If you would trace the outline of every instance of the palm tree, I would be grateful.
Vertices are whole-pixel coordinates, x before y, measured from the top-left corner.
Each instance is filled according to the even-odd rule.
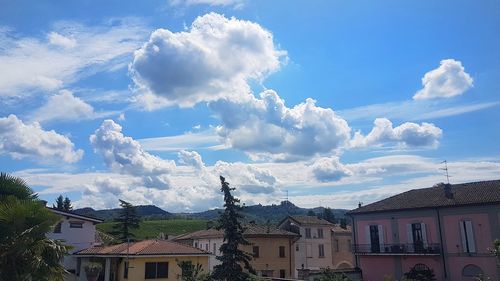
[[[29,281],[34,280],[64,280],[65,270],[60,263],[69,248],[58,241],[46,238],[45,234],[50,231],[53,225],[58,221],[58,217],[47,209],[42,201],[38,200],[37,196],[24,180],[4,173],[0,173],[0,281],[15,280]]]

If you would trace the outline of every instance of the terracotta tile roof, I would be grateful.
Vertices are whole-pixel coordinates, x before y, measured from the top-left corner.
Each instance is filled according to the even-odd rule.
[[[244,233],[245,236],[298,236],[295,233],[280,229],[273,225],[272,224],[269,228],[265,225],[250,224],[244,226],[246,229]],[[206,230],[202,230],[177,236],[171,239],[177,241],[196,239],[211,238],[223,238],[224,233],[223,230],[210,229]]]
[[[316,224],[323,225],[333,225],[333,224],[323,219],[319,218],[315,216],[308,216],[304,215],[298,216],[300,215],[296,215],[287,217],[293,220],[302,225],[318,225]]]
[[[491,181],[483,181],[449,185],[452,196],[445,196],[445,190],[446,184],[438,184],[433,187],[420,189],[411,190],[353,210],[347,214],[355,214],[409,209],[422,208],[449,207],[466,205],[470,205],[494,203],[500,203],[500,180],[493,180]]]
[[[128,254],[132,256],[155,255],[206,255],[210,254],[197,248],[167,240],[144,240],[142,241],[129,243],[128,248]],[[76,255],[109,256],[123,256],[127,255],[127,242],[110,246],[97,246],[82,250],[76,253]]]
[[[268,226],[266,225],[261,225],[251,224],[245,226],[246,228],[244,235],[249,237],[254,236],[299,236],[298,234],[284,230],[280,229],[273,225]]]
[[[347,225],[345,229],[340,227],[341,226],[337,224],[332,227],[332,231],[335,233],[351,233],[352,231],[351,226]]]

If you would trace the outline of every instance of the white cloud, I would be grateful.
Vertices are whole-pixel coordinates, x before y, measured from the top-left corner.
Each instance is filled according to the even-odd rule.
[[[290,160],[313,156],[319,153],[329,153],[346,145],[350,138],[350,128],[345,120],[337,116],[335,112],[329,108],[323,108],[316,106],[315,101],[309,98],[304,102],[291,108],[286,107],[283,100],[272,90],[262,92],[259,99],[249,95],[238,100],[220,100],[210,103],[210,108],[216,112],[222,121],[222,125],[217,128],[217,132],[231,147],[243,150],[254,158],[271,158],[277,160]]]
[[[40,122],[48,122],[54,120],[73,120],[90,119],[94,117],[94,108],[79,98],[74,96],[72,92],[65,90],[61,90],[58,94],[50,96],[47,101],[46,104],[36,110],[30,119]]]
[[[222,6],[232,6],[237,9],[242,8],[244,4],[245,0],[170,0],[170,4],[173,6],[178,6],[182,5],[186,6],[199,5]]]
[[[163,189],[170,187],[170,182],[169,175],[175,167],[175,162],[161,159],[144,151],[141,147],[140,143],[130,137],[123,136],[122,127],[111,120],[105,120],[90,138],[90,141],[94,148],[94,150],[102,155],[107,166],[114,171],[126,174],[142,177],[144,184],[149,187],[153,187]]]
[[[139,93],[137,100],[149,109],[153,109],[167,105],[177,105],[183,107],[188,107],[203,101],[212,101],[225,97],[238,97],[242,95],[246,95],[251,91],[247,81],[251,79],[260,80],[280,68],[281,60],[287,53],[275,47],[272,34],[256,23],[232,18],[228,19],[222,15],[211,13],[197,18],[192,24],[188,31],[174,33],[168,30],[160,29],[153,32],[148,42],[135,52],[133,61],[130,66],[131,75],[138,88]]]
[[[426,73],[422,79],[422,84],[424,88],[418,91],[413,97],[413,99],[417,100],[439,98],[448,98],[460,95],[462,94],[473,86],[473,79],[465,70],[461,62],[453,59],[446,59],[441,61],[439,67]]]
[[[462,104],[451,104],[433,100],[410,100],[408,101],[383,103],[379,104],[374,104],[340,110],[337,111],[340,116],[351,122],[359,120],[372,120],[381,116],[390,119],[407,120],[411,121],[422,120],[426,120],[454,116],[473,112],[498,106],[500,102],[487,102]]]
[[[351,176],[353,173],[349,169],[344,166],[346,165],[341,164],[338,157],[326,157],[324,158],[320,158],[316,160],[313,164],[311,168],[314,176],[318,181],[323,182],[337,181],[344,177]]]
[[[116,69],[117,65],[125,66],[130,54],[139,47],[147,32],[141,23],[131,19],[125,19],[112,21],[98,27],[91,27],[72,22],[59,22],[54,25],[53,31],[49,32],[47,38],[40,39],[32,37],[23,37],[11,32],[4,32],[4,37],[0,42],[0,96],[8,97],[28,95],[31,91],[51,91],[59,89],[79,79],[100,71]]]
[[[148,151],[175,151],[191,149],[208,149],[221,144],[219,138],[215,132],[212,129],[194,133],[190,132],[181,135],[162,137],[140,139],[136,140],[141,144],[142,148]]]
[[[354,137],[351,143],[353,147],[361,147],[384,146],[392,144],[396,144],[403,148],[432,147],[436,147],[439,143],[439,139],[442,135],[442,130],[433,124],[424,122],[420,125],[415,123],[406,122],[397,127],[393,128],[393,125],[391,121],[385,118],[377,118],[374,122],[374,126],[372,130],[368,135],[364,136],[359,132],[356,132]]]
[[[59,160],[70,163],[79,161],[83,155],[83,150],[76,150],[74,145],[68,137],[59,134],[52,130],[46,131],[36,122],[30,124],[26,124],[15,115],[12,114],[7,117],[0,118],[0,154],[9,154],[13,159],[32,158],[39,160],[44,160],[48,159]]]
[[[50,43],[51,44],[62,47],[67,48],[74,48],[77,44],[76,40],[75,39],[71,37],[67,37],[56,32],[52,32],[48,34],[48,39]]]
[[[203,169],[205,165],[202,160],[201,155],[195,151],[190,151],[182,150],[178,153],[179,161],[180,163],[187,166],[192,166],[196,169],[198,170],[202,170]]]
[[[256,194],[261,193],[266,194],[277,193],[277,189],[278,181],[269,170],[259,168],[253,165],[238,162],[236,163],[229,163],[222,161],[217,161],[213,168],[212,174],[218,178],[219,175],[226,177],[227,181],[231,183],[233,187],[237,187],[239,191],[235,194],[241,194],[242,192],[252,194]]]

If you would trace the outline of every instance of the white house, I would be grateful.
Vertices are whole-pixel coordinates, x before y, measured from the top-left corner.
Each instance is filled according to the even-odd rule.
[[[55,225],[53,230],[51,233],[47,233],[47,237],[54,240],[62,240],[66,245],[70,245],[72,248],[69,253],[72,254],[83,249],[89,248],[100,244],[96,238],[96,229],[95,225],[102,222],[102,220],[86,216],[54,209],[52,208],[47,208],[54,213],[60,216],[60,221]],[[67,280],[77,280],[78,269],[77,258],[71,255],[69,255],[64,258],[63,265],[70,273],[66,279]]]
[[[298,269],[308,269],[312,271],[318,271],[323,268],[332,267],[332,232],[331,230],[334,225],[326,220],[317,218],[316,216],[289,216],[279,223],[279,228],[285,230],[299,234],[300,238],[294,243],[295,250],[294,259],[295,277],[298,277]]]

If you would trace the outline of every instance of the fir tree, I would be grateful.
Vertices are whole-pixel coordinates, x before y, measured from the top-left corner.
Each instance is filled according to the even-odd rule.
[[[332,208],[326,207],[328,208],[324,208],[322,218],[326,220],[331,223],[335,223],[335,217],[331,209]]]
[[[53,208],[59,210],[63,211],[64,209],[64,200],[62,195],[59,195],[56,199],[55,203],[56,202],[55,206],[53,203]]]
[[[220,229],[224,230],[224,242],[220,248],[222,255],[216,258],[222,263],[214,267],[213,277],[218,280],[229,281],[238,281],[249,280],[250,276],[249,272],[254,272],[250,265],[251,255],[239,249],[239,245],[251,245],[243,236],[244,230],[240,222],[243,217],[239,212],[242,208],[239,204],[240,200],[234,197],[231,192],[235,188],[230,188],[224,177],[220,176],[221,184],[222,185],[221,190],[224,194],[224,211],[219,217],[217,229],[220,230]],[[244,267],[247,271],[243,271],[242,264]]]
[[[113,227],[113,231],[110,233],[118,238],[117,239],[123,242],[126,242],[128,238],[133,238],[134,236],[130,231],[139,227],[140,219],[137,214],[136,207],[129,203],[119,199],[121,208],[119,216],[115,220],[116,224]]]
[[[71,200],[67,197],[66,196],[63,202],[63,209],[64,211],[69,212],[73,210],[73,208],[71,204]]]

